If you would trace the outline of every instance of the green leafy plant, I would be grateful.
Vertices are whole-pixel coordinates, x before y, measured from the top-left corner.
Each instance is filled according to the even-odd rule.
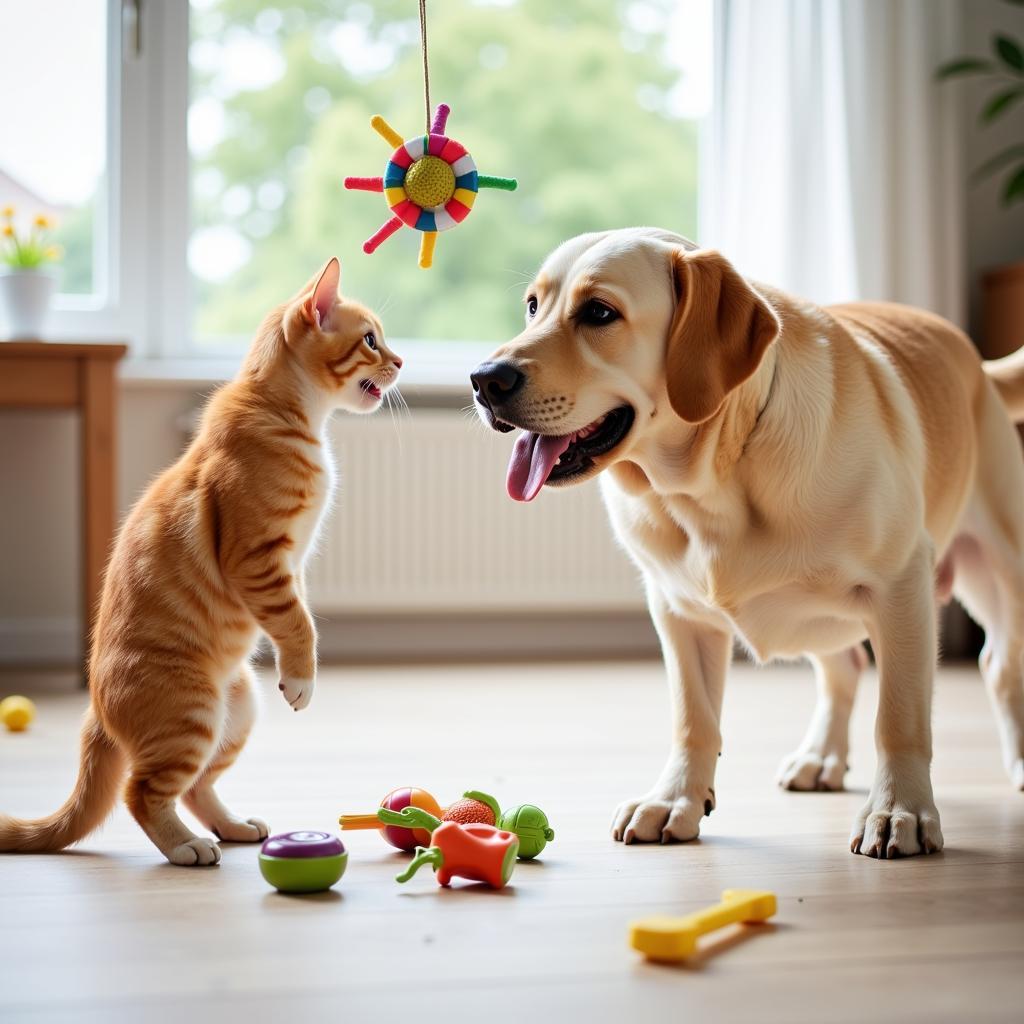
[[[952,60],[940,66],[936,71],[936,79],[943,80],[980,74],[995,87],[977,116],[980,125],[988,125],[1006,113],[1024,98],[1024,49],[1018,41],[1003,34],[996,34],[992,40],[993,58],[963,57]],[[1006,207],[1024,199],[1024,141],[1010,145],[983,163],[973,172],[972,180],[978,181],[1006,168],[1006,176],[1002,194],[1002,202]],[[1024,6],[1024,0],[1005,0],[1017,6]]]
[[[51,219],[41,214],[35,217],[27,233],[20,233],[14,225],[15,210],[11,205],[0,210],[0,261],[16,269],[33,269],[59,260],[63,254],[62,248],[49,242],[49,233],[54,228]]]

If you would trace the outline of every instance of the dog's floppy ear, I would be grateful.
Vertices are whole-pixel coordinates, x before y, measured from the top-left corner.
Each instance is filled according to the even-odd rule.
[[[709,250],[688,251],[677,250],[672,253],[672,271],[676,289],[677,307],[670,329],[666,358],[666,376],[668,396],[674,411],[687,422],[699,423],[708,419],[720,409],[727,395],[755,372],[765,352],[780,330],[780,322],[768,303],[752,289],[720,253]]]

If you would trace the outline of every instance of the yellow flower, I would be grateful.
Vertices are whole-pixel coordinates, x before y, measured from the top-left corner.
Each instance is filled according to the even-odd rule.
[[[9,223],[2,228],[2,234],[6,237],[11,237],[15,234],[14,229]]]
[[[52,226],[52,222],[45,215],[39,214],[34,220],[35,226],[41,229],[48,229]]]
[[[62,247],[58,245],[48,246],[44,251],[44,255],[47,260],[56,261],[62,257],[64,251]]]
[[[13,218],[15,214],[15,209],[12,205],[7,205],[0,212],[4,218],[9,220]]]

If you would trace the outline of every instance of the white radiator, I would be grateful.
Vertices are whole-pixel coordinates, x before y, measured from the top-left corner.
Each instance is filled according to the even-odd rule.
[[[417,409],[394,424],[386,410],[372,417],[337,416],[332,425],[332,440],[340,479],[335,505],[320,535],[319,550],[311,555],[308,574],[312,604],[322,613],[522,611],[640,611],[645,606],[637,573],[613,541],[595,481],[567,490],[546,490],[531,504],[514,503],[505,493],[505,471],[514,436],[490,432],[458,411]]]

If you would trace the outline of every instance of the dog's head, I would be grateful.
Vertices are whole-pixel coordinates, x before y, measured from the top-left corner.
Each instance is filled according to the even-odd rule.
[[[780,328],[774,311],[718,252],[698,249],[680,236],[648,227],[583,235],[566,242],[550,255],[526,292],[526,329],[500,348],[471,375],[478,413],[492,428],[504,431],[522,428],[508,469],[508,493],[517,500],[532,500],[544,485],[578,483],[628,455],[648,422],[657,415],[672,415],[693,425],[709,420],[721,409],[729,394],[754,373]]]

